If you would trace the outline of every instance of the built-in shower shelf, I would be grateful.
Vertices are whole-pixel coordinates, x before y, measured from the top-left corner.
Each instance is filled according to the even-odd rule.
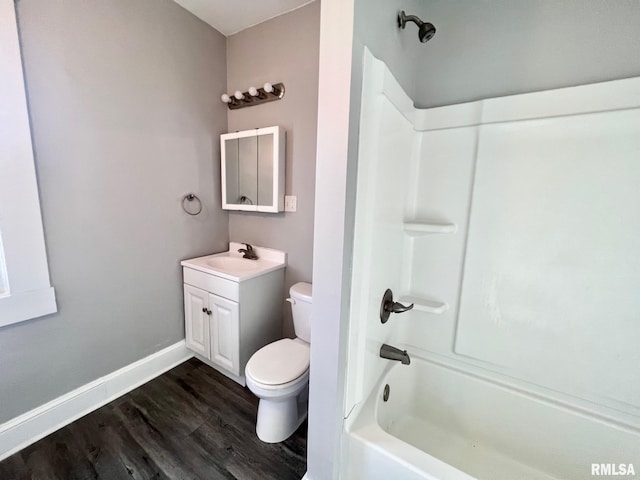
[[[400,303],[407,304],[414,304],[414,310],[435,314],[440,314],[448,310],[449,306],[446,302],[442,302],[434,300],[408,295],[403,295],[399,300]]]
[[[424,222],[404,222],[404,231],[406,235],[413,237],[434,234],[449,234],[457,232],[457,224],[447,224]]]

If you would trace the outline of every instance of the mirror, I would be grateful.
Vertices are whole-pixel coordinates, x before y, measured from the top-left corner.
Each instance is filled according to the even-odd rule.
[[[283,128],[277,126],[225,134],[221,135],[221,151],[222,197],[223,209],[268,212],[278,212],[284,210],[284,192],[285,132]]]

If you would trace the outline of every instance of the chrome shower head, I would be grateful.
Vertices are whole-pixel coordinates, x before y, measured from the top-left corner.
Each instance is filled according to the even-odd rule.
[[[432,24],[427,22],[423,22],[421,19],[414,15],[406,15],[404,11],[401,11],[399,14],[397,19],[399,28],[404,29],[407,22],[411,22],[415,23],[418,27],[418,34],[420,42],[425,43],[430,40],[434,36],[436,32],[436,27]]]

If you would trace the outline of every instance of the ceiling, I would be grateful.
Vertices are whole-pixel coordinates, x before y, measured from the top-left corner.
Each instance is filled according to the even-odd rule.
[[[226,36],[229,36],[240,31],[313,2],[315,0],[242,0],[238,1],[220,0],[173,0],[177,3]]]

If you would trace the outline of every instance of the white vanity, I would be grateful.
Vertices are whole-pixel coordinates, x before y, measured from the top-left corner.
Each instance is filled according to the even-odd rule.
[[[281,338],[282,322],[284,303],[284,270],[286,266],[286,253],[268,248],[253,247],[258,260],[245,259],[238,249],[245,248],[244,244],[230,242],[228,252],[191,259],[182,261],[184,287],[186,346],[194,351],[199,359],[241,384],[245,385],[244,368],[252,354],[265,345]]]

